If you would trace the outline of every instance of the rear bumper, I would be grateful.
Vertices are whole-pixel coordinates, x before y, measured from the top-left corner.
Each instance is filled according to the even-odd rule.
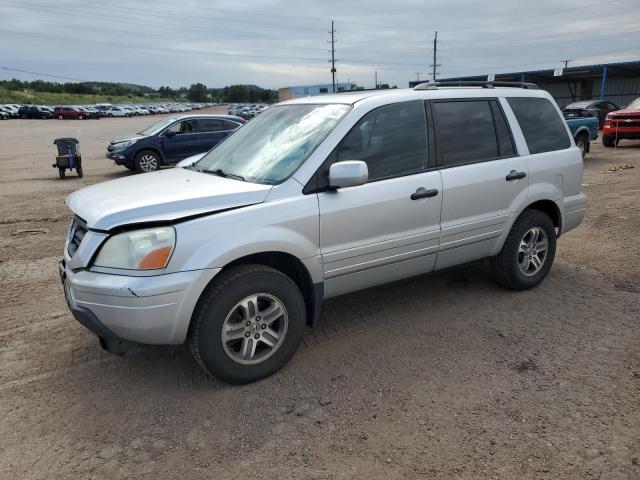
[[[209,269],[145,277],[114,275],[83,270],[74,272],[66,266],[63,260],[58,266],[68,306],[76,320],[99,337],[114,340],[126,340],[145,344],[168,345],[182,344],[185,340],[192,314],[201,293],[212,278],[218,273],[219,269]]]
[[[586,214],[588,203],[586,195],[581,192],[579,194],[564,198],[564,216],[562,224],[562,229],[561,233],[563,234],[577,227],[583,220]]]

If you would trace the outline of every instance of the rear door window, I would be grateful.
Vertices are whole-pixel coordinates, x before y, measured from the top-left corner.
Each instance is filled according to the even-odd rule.
[[[496,100],[480,99],[476,100],[452,100],[434,101],[432,105],[436,131],[436,143],[440,166],[446,167],[487,161],[515,155],[515,150],[508,126],[502,112]]]
[[[547,98],[521,97],[511,97],[507,99],[517,119],[528,146],[530,153],[534,154],[565,149],[572,145],[564,123],[557,112],[553,104]]]
[[[237,129],[240,125],[237,123],[230,121],[224,121],[224,130],[233,130]]]
[[[222,131],[226,129],[223,120],[217,119],[198,119],[197,126],[197,132],[201,133],[208,132],[215,132]]]

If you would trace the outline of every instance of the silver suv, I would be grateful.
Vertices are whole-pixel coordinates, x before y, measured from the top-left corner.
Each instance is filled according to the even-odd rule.
[[[315,326],[326,298],[488,257],[499,283],[518,290],[537,286],[551,269],[558,237],[582,222],[588,201],[581,191],[582,158],[551,95],[526,84],[514,89],[491,84],[455,88],[429,83],[410,90],[364,91],[286,101],[267,110],[212,150],[178,168],[96,184],[69,195],[66,203],[75,215],[69,231],[60,272],[68,305],[77,320],[99,336],[103,347],[121,353],[130,342],[150,344],[188,344],[197,362],[209,373],[230,383],[246,383],[268,376],[285,365],[297,349],[306,325]]]

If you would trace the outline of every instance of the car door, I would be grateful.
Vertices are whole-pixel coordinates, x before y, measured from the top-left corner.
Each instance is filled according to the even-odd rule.
[[[196,146],[197,128],[195,119],[190,119],[176,122],[162,133],[162,141],[164,156],[165,163],[176,163],[188,157],[199,153]]]
[[[319,192],[318,197],[320,217],[320,243],[325,281],[325,296],[329,297],[410,276],[431,271],[435,265],[440,231],[441,185],[440,172],[428,170],[429,153],[424,101],[412,101],[383,106],[368,113],[350,130],[318,173],[327,185],[329,166],[336,161],[361,160],[368,164],[369,180],[365,185]]]
[[[496,98],[432,100],[431,105],[434,119],[437,160],[442,176],[442,198],[441,237],[436,269],[440,269],[489,256],[494,249],[500,237],[509,226],[511,217],[526,199],[528,192],[527,164],[524,158],[518,157],[511,133],[499,102]]]

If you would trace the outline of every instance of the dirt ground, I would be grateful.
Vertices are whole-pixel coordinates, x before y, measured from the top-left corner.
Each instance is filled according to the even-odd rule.
[[[534,290],[516,293],[497,287],[483,262],[334,299],[326,303],[318,329],[306,333],[303,346],[288,366],[273,377],[245,387],[227,386],[203,375],[185,348],[144,348],[123,358],[101,352],[94,336],[74,321],[67,309],[56,270],[70,216],[62,200],[81,186],[131,174],[103,157],[109,138],[138,130],[156,119],[142,117],[93,121],[0,121],[0,436],[0,479],[136,478],[153,479],[193,478],[432,479],[639,479],[640,470],[640,142],[623,142],[615,152],[596,143],[585,161],[584,188],[591,203],[585,223],[559,240],[556,262],[545,282]],[[78,136],[83,154],[85,178],[60,181],[51,165],[54,159],[54,137]],[[613,164],[633,164],[636,168],[608,174],[604,171]]]

